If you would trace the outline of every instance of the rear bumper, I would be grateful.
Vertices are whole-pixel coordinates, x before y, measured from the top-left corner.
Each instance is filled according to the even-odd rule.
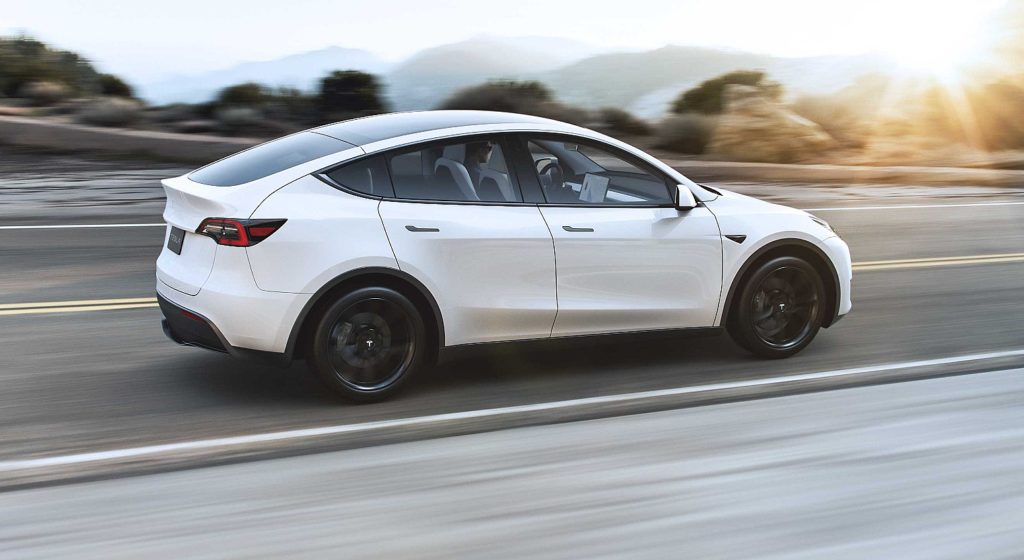
[[[164,317],[161,322],[162,329],[167,337],[178,344],[186,346],[192,346],[227,353],[229,348],[210,321],[199,315],[174,304],[158,294],[157,300]]]

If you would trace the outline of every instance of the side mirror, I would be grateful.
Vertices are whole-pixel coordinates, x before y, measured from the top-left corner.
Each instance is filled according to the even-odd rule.
[[[696,207],[698,204],[692,192],[684,185],[677,185],[674,202],[677,209],[682,210],[690,210]]]

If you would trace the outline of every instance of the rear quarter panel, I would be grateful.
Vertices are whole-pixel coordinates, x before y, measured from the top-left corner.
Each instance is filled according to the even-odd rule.
[[[271,195],[251,214],[254,219],[287,219],[285,225],[262,243],[246,249],[257,287],[266,291],[298,293],[314,293],[329,281],[346,272],[363,267],[399,268],[378,213],[379,200],[360,197],[336,189],[309,175],[295,181]]]

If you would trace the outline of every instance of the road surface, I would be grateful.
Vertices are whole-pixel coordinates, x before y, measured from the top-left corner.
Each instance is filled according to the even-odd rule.
[[[0,556],[21,558],[224,557],[469,558],[904,558],[1020,558],[1024,538],[1024,370],[1013,370],[512,430],[0,494]]]

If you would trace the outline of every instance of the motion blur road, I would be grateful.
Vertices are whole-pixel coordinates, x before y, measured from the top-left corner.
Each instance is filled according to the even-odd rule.
[[[1,465],[35,459],[325,426],[335,426],[776,377],[786,375],[1024,349],[1024,188],[718,184],[812,211],[830,221],[850,245],[856,264],[853,312],[796,357],[783,361],[752,360],[725,337],[686,340],[650,336],[621,343],[497,347],[470,352],[419,377],[394,401],[363,407],[337,401],[310,378],[301,362],[286,370],[174,345],[161,333],[159,310],[152,305],[155,259],[164,240],[160,216],[163,200],[157,179],[185,171],[168,165],[63,162],[37,158],[5,164],[0,182],[0,488],[9,474]],[[1024,449],[1024,438],[1017,426],[997,437],[983,428],[1020,419],[1024,392],[1019,370],[662,412],[655,414],[460,437],[49,488],[10,491],[0,496],[0,515],[41,520],[48,508],[97,506],[98,519],[137,518],[131,507],[116,501],[101,515],[103,491],[127,499],[177,485],[217,489],[222,479],[261,482],[282,471],[307,472],[328,487],[330,477],[351,477],[318,499],[367,504],[385,487],[393,508],[403,508],[395,486],[386,485],[406,469],[455,469],[436,480],[417,478],[409,484],[451,486],[452,493],[435,496],[442,511],[463,508],[491,518],[465,546],[473,553],[497,530],[508,540],[521,528],[588,553],[623,552],[610,540],[647,535],[657,558],[713,523],[718,534],[749,526],[767,539],[788,522],[789,539],[821,533],[839,538],[843,512],[831,508],[823,519],[812,506],[822,500],[856,501],[856,489],[808,464],[812,492],[802,497],[800,461],[856,461],[841,467],[861,485],[886,474],[871,486],[911,516],[913,500],[935,501],[942,523],[951,524],[958,498],[948,495],[941,470],[917,480],[913,468],[946,469],[969,494],[964,504],[1022,534],[1021,505],[997,490],[1019,491],[1022,456],[1014,454],[1015,472],[949,453],[910,457],[891,472],[871,461],[879,453],[889,461],[932,438],[951,439],[962,426],[964,453],[1000,453],[1012,444]],[[328,507],[309,496],[324,488],[306,482],[293,502],[287,495],[291,477],[258,504],[231,485],[203,495],[217,506],[202,519],[254,507],[293,507],[313,528],[296,526],[295,538],[316,537],[326,527],[309,508]],[[535,508],[542,517],[579,516],[579,527],[556,523],[549,530],[517,510],[502,518],[488,500],[502,500],[511,508]],[[34,543],[29,525],[0,522],[0,543]],[[675,478],[632,478],[648,461],[682,465]],[[628,464],[630,490],[593,497],[594,485],[616,486],[625,474],[607,469]],[[843,540],[812,541],[839,548],[811,548],[811,558],[883,549],[845,549]],[[656,497],[663,485],[666,499],[630,525],[615,521]],[[52,534],[88,527],[58,515],[39,530]],[[532,491],[557,483],[566,508],[554,497],[530,504]],[[365,547],[374,533],[355,523],[348,541]],[[153,495],[153,507],[183,513],[172,495]],[[971,525],[943,537],[963,536],[990,558]],[[861,414],[862,431],[851,432],[841,411]],[[522,475],[527,492],[491,480]],[[444,533],[414,541],[444,551]],[[927,537],[925,516],[906,529]],[[541,439],[520,458],[513,451],[536,436]],[[408,525],[415,508],[387,519]],[[585,543],[597,531],[605,545],[588,549]],[[52,227],[48,226],[144,224],[140,227]],[[477,494],[463,484],[480,483],[494,491]],[[168,528],[181,527],[155,513],[151,520]],[[417,529],[428,528],[431,512],[423,510]],[[379,481],[355,465],[382,471]],[[716,556],[714,548],[697,548],[698,556]],[[513,557],[545,550],[519,547]],[[301,453],[337,449],[312,445]],[[460,471],[455,458],[476,464]],[[778,438],[778,450],[765,448],[770,438]],[[788,401],[803,408],[789,417]],[[394,552],[421,555],[395,544]],[[706,474],[689,480],[691,467]],[[794,508],[781,516],[771,507]],[[376,505],[378,523],[388,516]],[[392,538],[377,526],[376,538]]]

